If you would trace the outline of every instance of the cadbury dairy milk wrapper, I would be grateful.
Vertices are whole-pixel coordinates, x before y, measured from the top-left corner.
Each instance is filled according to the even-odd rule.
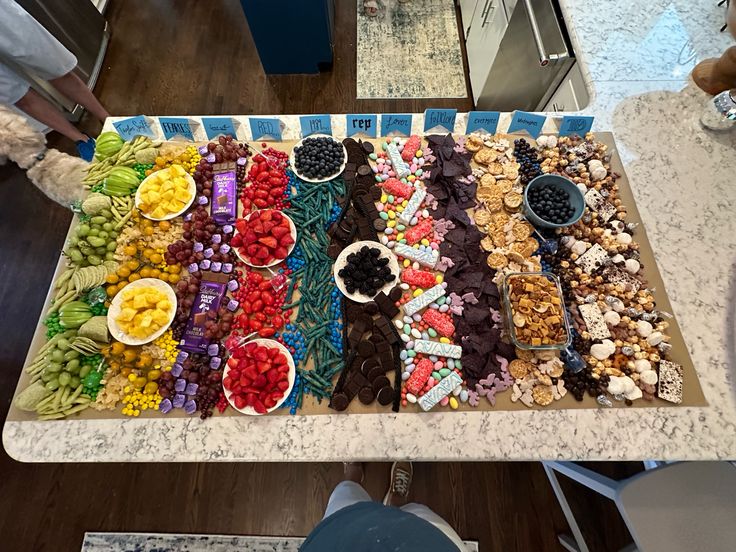
[[[206,322],[210,311],[217,312],[227,289],[227,281],[222,274],[205,273],[201,282],[200,287],[191,310],[187,326],[179,345],[180,349],[193,353],[206,353],[210,340],[205,337]]]
[[[221,172],[215,173],[213,179],[211,210],[211,215],[217,225],[222,225],[234,222],[237,215],[237,186],[236,173],[233,169]]]

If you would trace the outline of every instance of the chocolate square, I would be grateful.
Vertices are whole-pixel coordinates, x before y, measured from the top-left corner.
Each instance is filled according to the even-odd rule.
[[[575,264],[579,265],[586,273],[590,274],[605,264],[609,260],[609,256],[605,250],[600,245],[596,243],[575,261]]]
[[[597,340],[607,339],[611,336],[610,331],[603,317],[603,315],[600,309],[596,303],[590,304],[582,304],[577,307],[586,325],[587,330],[590,334],[592,339]]]
[[[638,279],[628,272],[616,266],[608,266],[603,272],[603,277],[610,283],[616,285],[620,284],[624,285],[627,290],[629,289],[636,292],[640,289],[641,283]]]
[[[661,360],[659,364],[659,377],[657,394],[659,398],[677,404],[682,403],[683,369],[682,365],[666,360]]]

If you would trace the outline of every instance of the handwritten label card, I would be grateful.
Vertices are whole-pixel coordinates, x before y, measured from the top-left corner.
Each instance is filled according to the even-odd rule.
[[[492,134],[496,132],[500,116],[499,112],[491,111],[469,111],[467,121],[466,134],[470,134],[473,132],[481,131]]]
[[[158,120],[166,140],[173,140],[182,138],[188,141],[194,141],[191,120],[187,118],[173,117],[159,117]]]
[[[332,133],[330,115],[309,115],[307,116],[300,116],[301,133],[303,138],[315,134],[324,134],[331,135]]]
[[[203,117],[202,120],[206,133],[208,139],[212,140],[220,135],[230,135],[234,138],[237,138],[235,123],[233,119],[229,117]]]
[[[541,134],[546,118],[546,116],[522,111],[515,111],[508,129],[509,134],[523,130],[527,131],[535,139]]]
[[[283,124],[280,119],[272,118],[264,118],[250,117],[249,120],[251,131],[253,141],[254,140],[269,138],[276,141],[281,141]]]
[[[395,135],[408,136],[411,134],[412,126],[412,114],[383,114],[381,117],[381,136],[388,136]]]
[[[563,116],[559,131],[559,136],[565,136],[575,134],[583,136],[591,130],[594,119],[592,116]]]
[[[437,127],[440,127],[451,133],[454,131],[455,121],[457,110],[455,109],[426,109],[424,116],[424,131],[427,132]]]
[[[347,137],[351,137],[357,134],[361,134],[374,139],[377,135],[377,115],[366,115],[348,114],[346,117]]]
[[[153,138],[154,137],[154,133],[147,119],[144,115],[140,115],[112,123],[113,125],[120,136],[125,140],[130,140],[136,136],[141,135]]]

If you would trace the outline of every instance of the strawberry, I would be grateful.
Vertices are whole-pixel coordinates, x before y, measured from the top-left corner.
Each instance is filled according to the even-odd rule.
[[[286,220],[283,216],[281,212],[277,211],[272,211],[272,220],[278,224],[281,224],[283,220],[284,221]]]
[[[286,392],[289,386],[289,384],[288,380],[281,380],[276,383],[276,387],[283,392]]]
[[[276,248],[279,244],[279,242],[272,236],[265,236],[267,237],[262,237],[258,239],[258,242],[262,244],[270,249],[272,249]]]
[[[240,219],[236,221],[235,225],[238,232],[242,234],[243,233],[247,230],[248,226],[248,221],[247,221],[243,219]]]
[[[259,211],[259,216],[260,220],[265,221],[271,221],[273,216],[273,214],[277,211],[269,210],[261,210],[263,211]]]
[[[273,367],[270,361],[266,361],[268,362],[263,362],[259,363],[258,368],[259,374],[262,374],[267,373],[273,370]]]
[[[271,396],[270,396],[266,398],[264,402],[264,406],[268,409],[273,408],[276,404],[277,400],[275,399]]]
[[[258,238],[256,234],[253,230],[247,228],[243,235],[244,236],[243,240],[245,244],[251,244],[256,242]]]
[[[286,227],[282,226],[278,226],[274,227],[271,231],[271,233],[275,238],[279,239],[285,235],[290,234],[290,229],[287,224],[287,226]]]
[[[258,347],[258,348],[255,352],[255,358],[260,362],[265,362],[270,359],[269,358],[269,348],[265,347]]]
[[[231,356],[228,360],[227,362],[227,366],[232,369],[238,368],[237,367],[239,363],[238,360],[235,356]]]
[[[268,264],[267,258],[268,260],[271,256],[268,250],[265,246],[260,246],[257,250],[255,254],[255,258],[262,261],[262,264]]]
[[[274,221],[267,221],[263,223],[264,233],[272,233],[272,229],[277,225]]]
[[[245,400],[242,396],[238,395],[234,396],[234,400],[236,408],[240,409],[244,409],[247,405]]]
[[[293,244],[294,243],[294,239],[292,237],[290,233],[281,237],[278,241],[279,245],[283,247],[287,247]]]
[[[267,410],[262,401],[258,399],[255,399],[254,402],[253,407],[255,411],[259,414],[266,414]]]
[[[282,247],[277,247],[274,251],[274,257],[279,259],[283,259],[287,257],[288,255],[288,251],[286,248]]]
[[[269,383],[269,384],[273,385],[274,384],[278,381],[279,377],[279,372],[273,369],[268,372],[267,371],[266,377]]]
[[[253,381],[252,386],[258,389],[261,389],[265,387],[268,382],[267,377],[263,374],[258,374],[257,378]]]
[[[223,379],[223,387],[228,390],[231,390],[232,380],[230,376],[230,374]]]
[[[254,366],[248,366],[244,371],[244,375],[252,381],[256,379],[259,375],[259,373],[256,367]]]
[[[232,237],[230,245],[237,248],[241,247],[243,244],[243,239],[241,233],[237,233]]]

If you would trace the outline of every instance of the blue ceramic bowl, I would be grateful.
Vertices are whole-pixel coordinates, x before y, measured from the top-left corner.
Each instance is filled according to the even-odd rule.
[[[552,228],[563,228],[571,225],[578,221],[582,216],[585,208],[585,203],[583,194],[574,182],[562,176],[551,174],[543,174],[531,180],[524,190],[524,213],[527,218],[535,227]],[[529,207],[528,196],[529,191],[546,184],[566,190],[569,195],[571,204],[574,209],[574,212],[571,218],[563,224],[559,224],[546,221],[540,217]]]

